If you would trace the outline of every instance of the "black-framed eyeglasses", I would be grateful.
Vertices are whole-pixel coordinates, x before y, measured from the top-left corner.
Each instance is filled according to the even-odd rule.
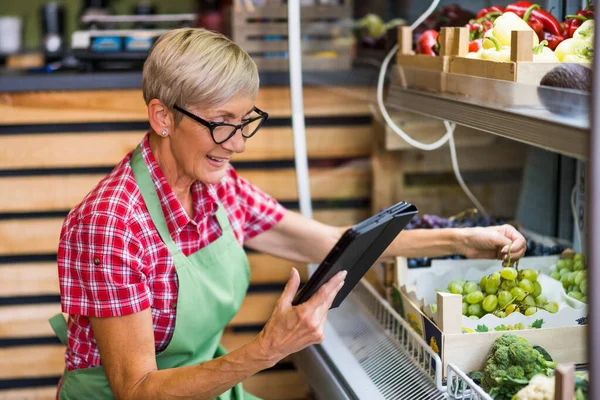
[[[249,138],[256,134],[257,132],[268,118],[268,114],[254,106],[251,112],[253,114],[243,120],[241,124],[236,125],[218,122],[209,122],[174,104],[174,109],[178,111],[197,122],[203,125],[209,129],[211,137],[216,144],[221,144],[233,137],[239,128],[244,138]]]

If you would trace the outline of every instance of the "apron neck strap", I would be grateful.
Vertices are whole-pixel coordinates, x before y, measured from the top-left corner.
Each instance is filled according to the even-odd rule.
[[[232,231],[231,225],[227,216],[224,209],[223,205],[219,202],[217,204],[216,218],[222,231],[222,235],[224,235],[230,231]]]
[[[180,252],[170,234],[168,227],[154,183],[152,179],[147,165],[143,158],[140,145],[138,145],[133,153],[131,160],[131,165],[134,176],[139,187],[144,201],[154,224],[161,238],[172,254]],[[218,222],[222,230],[222,235],[232,230],[231,226],[222,204],[218,201],[216,216]]]
[[[131,165],[134,176],[152,220],[161,238],[172,254],[180,253],[170,234],[166,220],[152,179],[146,163],[141,152],[141,146],[138,144],[131,158]]]

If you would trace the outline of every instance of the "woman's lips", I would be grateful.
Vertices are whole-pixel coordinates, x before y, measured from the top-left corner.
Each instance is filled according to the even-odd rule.
[[[226,164],[229,160],[229,158],[223,158],[207,155],[206,157],[209,163],[210,164],[216,167],[221,167]]]

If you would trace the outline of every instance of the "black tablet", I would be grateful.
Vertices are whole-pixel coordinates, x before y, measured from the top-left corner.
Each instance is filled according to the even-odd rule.
[[[299,291],[293,301],[293,305],[297,305],[306,301],[324,284],[339,271],[348,270],[344,285],[335,298],[331,308],[338,307],[345,298],[400,232],[410,221],[418,211],[414,205],[402,202],[388,208],[347,230],[310,278],[306,284]]]

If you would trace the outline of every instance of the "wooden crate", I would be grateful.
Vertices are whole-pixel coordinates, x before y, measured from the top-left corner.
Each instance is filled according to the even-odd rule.
[[[523,31],[516,30],[511,33],[511,62],[499,62],[486,60],[466,58],[463,56],[454,56],[450,58],[448,72],[456,74],[475,76],[486,78],[533,84],[537,84],[545,74],[553,68],[561,64],[560,62],[533,62],[533,50],[531,46],[533,39],[534,32],[530,30]]]
[[[449,63],[452,56],[464,56],[468,51],[468,41],[469,37],[467,28],[442,28],[440,33],[441,37],[440,42],[440,56],[431,56],[420,54],[415,54],[413,50],[413,37],[411,27],[400,27],[398,30],[398,42],[399,48],[396,58],[396,62],[399,67],[400,80],[406,82],[408,87],[413,87],[419,89],[423,89],[435,92],[441,92],[445,91],[445,75],[441,74],[449,71]]]
[[[500,62],[454,56],[449,59],[448,75],[446,79],[446,91],[467,96],[473,99],[489,102],[502,106],[535,106],[539,104],[539,98],[536,90],[528,90],[522,85],[514,85],[506,82],[515,82],[534,86],[538,86],[544,75],[557,66],[563,64],[559,62],[533,62],[533,50],[531,46],[533,39],[534,31],[512,31],[511,42],[511,62]],[[474,82],[471,77],[489,78],[489,81],[481,80]]]
[[[302,66],[304,70],[350,70],[352,63],[352,52],[354,41],[351,29],[352,11],[352,0],[344,0],[339,4],[335,4],[308,6],[301,6],[301,24]],[[232,32],[233,40],[251,55],[260,71],[283,71],[288,70],[288,42],[287,5],[271,0],[266,5],[258,7],[239,5],[232,10]]]
[[[466,372],[483,370],[495,339],[507,333],[512,333],[525,338],[533,345],[539,345],[546,349],[556,362],[560,364],[587,364],[587,327],[582,325],[554,328],[529,329],[514,331],[496,331],[463,333],[461,319],[462,300],[460,296],[444,293],[437,293],[436,325],[401,288],[407,282],[408,272],[407,259],[398,256],[394,266],[394,287],[388,291],[388,300],[401,315],[416,331],[421,333],[424,339],[441,358],[443,365],[443,373],[445,377],[447,363],[453,363]]]

